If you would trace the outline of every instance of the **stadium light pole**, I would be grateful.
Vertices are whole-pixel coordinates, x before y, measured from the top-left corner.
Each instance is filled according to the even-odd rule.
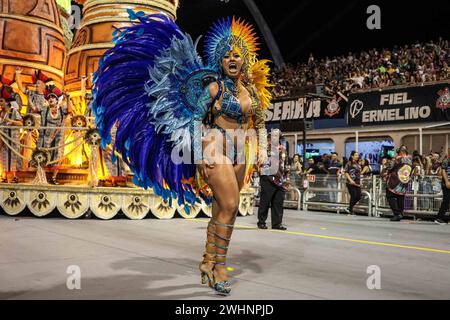
[[[242,0],[248,8],[250,12],[254,18],[260,30],[261,31],[270,51],[274,62],[277,69],[280,69],[284,65],[284,61],[278,46],[274,37],[271,31],[259,9],[254,0]]]

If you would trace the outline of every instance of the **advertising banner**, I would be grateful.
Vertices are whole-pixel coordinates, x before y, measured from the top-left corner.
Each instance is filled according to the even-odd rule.
[[[307,119],[307,120],[322,119],[336,119],[345,117],[346,103],[340,96],[338,99],[320,100],[314,100],[306,98],[294,98],[279,100],[274,100],[272,104],[267,108],[265,115],[266,122],[270,122],[291,121]]]
[[[397,89],[391,89],[361,93],[351,94],[349,98],[348,107],[348,126],[381,125],[400,123],[428,122],[439,121],[450,121],[450,83],[419,86]]]

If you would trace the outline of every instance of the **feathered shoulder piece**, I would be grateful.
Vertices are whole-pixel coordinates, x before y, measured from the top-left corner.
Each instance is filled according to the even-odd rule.
[[[268,64],[270,60],[263,59],[265,60],[257,60],[250,68],[250,81],[254,86],[256,90],[260,104],[261,108],[266,111],[271,102],[272,96],[271,91],[270,93],[269,88],[273,86],[269,81],[270,71]]]

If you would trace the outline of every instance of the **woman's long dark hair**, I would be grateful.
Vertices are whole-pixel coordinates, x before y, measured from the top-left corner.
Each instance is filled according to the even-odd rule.
[[[357,154],[359,153],[356,151],[352,151],[350,155],[350,160],[349,158],[350,163],[354,163],[353,157],[356,153]]]
[[[292,159],[289,165],[291,165],[295,163],[295,158],[297,155],[299,159],[299,163],[303,166],[303,164],[301,160],[302,160],[300,154],[296,153],[292,158]]]

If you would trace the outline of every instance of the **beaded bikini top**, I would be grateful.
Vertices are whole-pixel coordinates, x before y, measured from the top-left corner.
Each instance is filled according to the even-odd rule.
[[[222,96],[222,101],[221,110],[214,114],[216,119],[222,115],[225,115],[230,118],[235,119],[241,124],[245,116],[243,112],[239,101],[237,97],[238,92],[237,91],[237,87],[235,82],[227,76],[224,80],[224,85],[225,89],[222,95],[222,88],[221,84],[219,87],[218,97]]]

